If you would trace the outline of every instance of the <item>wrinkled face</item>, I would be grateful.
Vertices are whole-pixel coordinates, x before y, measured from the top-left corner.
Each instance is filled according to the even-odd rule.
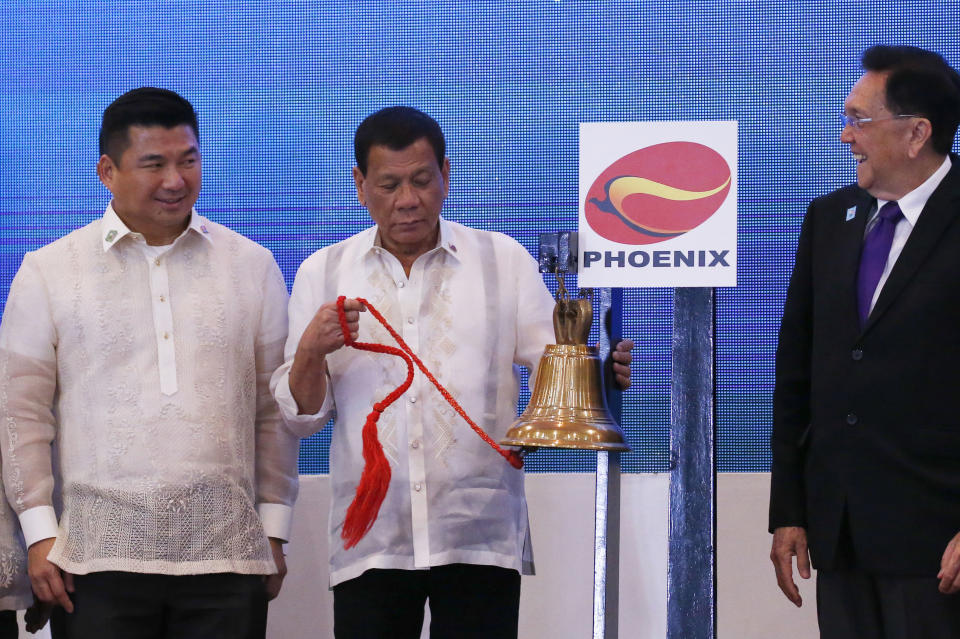
[[[181,125],[171,128],[156,126],[131,126],[128,131],[129,145],[116,163],[107,154],[100,157],[97,174],[113,195],[113,206],[118,215],[131,230],[142,233],[150,244],[166,244],[176,238],[188,224],[191,211],[198,197],[202,182],[201,161],[197,138],[189,125]]]
[[[445,158],[442,166],[438,165],[434,151],[427,138],[421,138],[402,150],[396,151],[382,145],[373,145],[369,151],[366,176],[355,166],[353,171],[359,202],[367,208],[372,219],[378,226],[383,247],[398,257],[416,258],[430,250],[436,245],[439,229],[439,216],[448,191],[449,161]]]
[[[841,134],[841,141],[849,145],[857,165],[857,183],[875,197],[894,200],[899,198],[910,190],[907,184],[909,158],[908,154],[911,126],[911,118],[891,119],[895,114],[889,110],[886,104],[885,93],[887,74],[867,71],[851,90],[845,101],[844,110],[847,115],[859,118],[872,118],[877,121],[863,123],[860,128],[851,125],[845,126]]]

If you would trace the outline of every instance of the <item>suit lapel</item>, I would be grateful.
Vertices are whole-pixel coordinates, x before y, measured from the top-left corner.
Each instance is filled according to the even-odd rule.
[[[877,302],[864,328],[865,331],[880,318],[899,296],[928,256],[935,248],[947,229],[957,218],[960,211],[960,164],[955,156],[951,156],[952,164],[951,169],[926,203],[920,216],[879,295]]]

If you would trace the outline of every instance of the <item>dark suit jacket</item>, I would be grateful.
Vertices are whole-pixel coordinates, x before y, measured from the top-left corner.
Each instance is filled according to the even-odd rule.
[[[814,567],[834,568],[838,535],[846,511],[857,562],[875,574],[936,576],[946,544],[960,529],[960,159],[952,155],[952,169],[931,196],[885,284],[864,329],[860,330],[856,304],[856,277],[866,222],[876,200],[857,186],[848,186],[812,202],[802,225],[795,266],[786,299],[777,352],[772,443],[773,460],[769,527],[805,526]],[[846,220],[852,206],[856,215]]]

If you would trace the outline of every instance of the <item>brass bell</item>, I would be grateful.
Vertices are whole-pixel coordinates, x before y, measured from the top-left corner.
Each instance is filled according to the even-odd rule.
[[[592,304],[589,298],[571,299],[567,293],[562,275],[558,273],[559,285],[553,317],[557,344],[547,345],[538,369],[530,401],[522,415],[515,421],[500,443],[507,446],[566,448],[611,451],[626,451],[631,450],[620,427],[610,415],[603,390],[602,369],[597,347],[586,346],[592,320]]]

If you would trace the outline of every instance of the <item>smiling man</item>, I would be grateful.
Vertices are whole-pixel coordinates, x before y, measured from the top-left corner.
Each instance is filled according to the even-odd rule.
[[[863,74],[845,100],[841,141],[850,146],[858,182],[814,201],[806,212],[784,310],[777,354],[772,443],[773,460],[769,527],[773,535],[771,555],[780,589],[797,607],[802,603],[793,576],[793,560],[801,577],[809,578],[811,561],[817,570],[817,605],[822,638],[949,639],[960,637],[960,417],[960,164],[951,151],[960,118],[960,76],[939,55],[912,47],[875,46],[862,55]]]
[[[354,298],[369,299],[465,409],[496,440],[501,439],[515,416],[518,388],[514,364],[535,368],[546,344],[554,341],[552,318],[554,303],[529,252],[504,234],[473,229],[440,217],[449,186],[450,167],[440,126],[426,114],[408,107],[390,107],[370,115],[356,130],[354,179],[358,199],[376,223],[370,229],[315,253],[299,268],[291,298],[287,361],[274,375],[275,393],[289,427],[303,437],[317,431],[336,413],[331,445],[330,584],[333,588],[335,633],[338,639],[415,639],[420,637],[425,602],[430,601],[431,636],[488,639],[516,638],[521,574],[533,571],[522,470],[515,469],[475,434],[421,374],[416,376],[408,392],[379,416],[379,437],[392,470],[389,490],[371,529],[356,545],[346,550],[340,532],[365,464],[361,434],[367,412],[405,379],[406,367],[396,358],[345,349],[334,300],[343,294],[349,330],[366,342],[393,344],[392,338]],[[614,355],[620,386],[629,387],[630,340],[623,341]]]
[[[199,215],[193,208],[202,186],[198,120],[191,104],[172,91],[143,87],[122,95],[103,112],[97,172],[113,197],[102,218],[26,256],[12,284],[0,330],[0,427],[5,492],[19,518],[28,548],[28,571],[37,599],[60,606],[54,617],[53,636],[73,639],[186,638],[264,638],[267,599],[278,593],[285,569],[281,544],[288,536],[291,507],[296,495],[296,439],[284,428],[268,387],[271,373],[281,362],[286,330],[286,286],[270,251]],[[62,497],[62,509],[55,510],[55,492]]]

